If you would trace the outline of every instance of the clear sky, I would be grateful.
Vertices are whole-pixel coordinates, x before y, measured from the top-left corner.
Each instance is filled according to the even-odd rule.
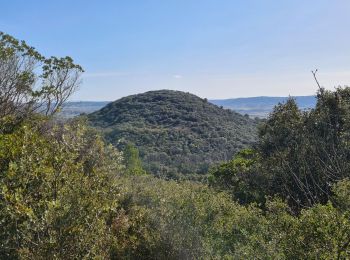
[[[267,95],[276,96],[315,94],[316,88],[310,70],[319,68],[319,80],[325,87],[330,88],[339,85],[350,85],[350,0],[138,0],[21,0],[0,0],[0,30],[26,41],[45,55],[70,56],[85,69],[81,89],[72,99],[77,100],[114,100],[123,96],[158,89],[173,89],[186,91],[208,98],[225,98]]]

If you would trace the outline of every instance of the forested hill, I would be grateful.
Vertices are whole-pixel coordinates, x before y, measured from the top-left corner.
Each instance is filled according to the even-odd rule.
[[[228,160],[239,150],[250,145],[255,140],[258,121],[246,117],[227,109],[223,109],[211,103],[192,94],[177,91],[159,90],[125,97],[109,104],[100,110],[88,115],[88,118],[92,125],[100,129],[107,140],[121,149],[129,142],[133,143],[139,150],[144,167],[148,172],[169,177],[179,177],[185,174],[205,173],[210,165],[222,161]]]

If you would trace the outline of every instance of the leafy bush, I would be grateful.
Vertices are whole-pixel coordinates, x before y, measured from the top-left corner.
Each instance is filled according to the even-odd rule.
[[[0,258],[10,258],[45,259],[49,258],[68,259],[109,255],[104,249],[109,242],[109,230],[106,224],[110,213],[116,208],[116,198],[117,191],[115,181],[117,174],[122,171],[120,154],[111,147],[104,146],[102,141],[85,127],[79,123],[61,126],[56,125],[51,128],[44,124],[37,121],[24,124],[14,132],[10,134],[0,135],[0,223],[0,238],[1,242],[0,253]]]

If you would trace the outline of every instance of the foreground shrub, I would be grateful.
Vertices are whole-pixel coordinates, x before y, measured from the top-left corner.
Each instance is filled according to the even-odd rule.
[[[12,134],[0,135],[0,238],[0,258],[13,258],[46,259],[50,258],[67,259],[100,256],[107,256],[106,246],[109,242],[109,229],[106,224],[109,214],[117,207],[115,197],[117,193],[115,178],[121,169],[120,162],[120,155],[110,147],[106,147],[101,140],[80,124],[49,127],[36,121],[35,124],[25,124]]]

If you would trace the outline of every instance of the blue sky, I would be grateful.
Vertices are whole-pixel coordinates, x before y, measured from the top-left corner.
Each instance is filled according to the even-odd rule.
[[[310,71],[316,68],[320,71],[318,76],[321,83],[328,88],[340,85],[350,85],[350,0],[164,0],[63,0],[57,1],[21,0],[1,1],[0,30],[26,41],[45,55],[70,56],[85,69],[82,86],[72,99],[77,100],[114,100],[123,96],[158,89],[173,89],[187,91],[207,98],[224,98],[268,95],[272,96],[303,95],[313,94],[317,89]]]

